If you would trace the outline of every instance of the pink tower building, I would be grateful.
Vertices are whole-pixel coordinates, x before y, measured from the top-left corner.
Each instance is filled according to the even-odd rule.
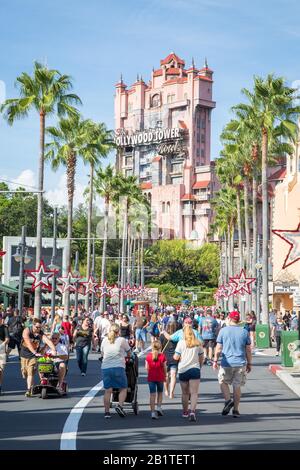
[[[152,221],[157,230],[158,236],[164,238],[176,238],[193,240],[197,245],[206,241],[211,219],[210,199],[216,188],[216,179],[214,173],[214,163],[210,161],[211,149],[211,113],[216,103],[212,100],[213,72],[206,63],[203,68],[197,69],[194,63],[186,70],[184,61],[173,52],[160,62],[160,68],[152,71],[151,79],[147,84],[140,76],[128,89],[122,79],[116,84],[115,103],[115,124],[117,151],[116,168],[127,176],[136,175],[151,204]]]

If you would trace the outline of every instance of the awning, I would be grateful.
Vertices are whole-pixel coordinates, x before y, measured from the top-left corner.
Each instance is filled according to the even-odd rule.
[[[3,292],[9,294],[16,294],[14,295],[18,294],[18,290],[14,288],[0,283],[0,292]]]
[[[203,189],[208,187],[210,183],[209,179],[204,181],[198,181],[193,185],[193,189]]]

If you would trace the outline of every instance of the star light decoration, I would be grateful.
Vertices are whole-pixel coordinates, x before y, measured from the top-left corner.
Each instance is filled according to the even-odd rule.
[[[101,299],[104,295],[107,296],[111,297],[112,295],[112,291],[113,287],[109,286],[108,286],[106,281],[104,281],[104,283],[98,287],[99,296]]]
[[[81,282],[81,285],[85,286],[85,294],[96,294],[97,288],[98,288],[98,284],[93,277],[94,276],[90,276],[87,282]]]
[[[0,257],[3,257],[6,253],[6,251],[0,251]]]
[[[33,292],[38,287],[44,288],[43,287],[51,292],[52,290],[52,286],[50,282],[49,283],[49,279],[53,277],[58,271],[54,270],[47,270],[43,260],[41,260],[39,266],[36,270],[25,270],[26,273],[34,279],[34,281],[31,288]]]
[[[282,269],[284,269],[296,262],[300,259],[300,222],[295,230],[283,230],[275,229],[271,231],[283,240],[290,245],[290,248],[285,259],[283,264]]]
[[[62,294],[69,291],[71,293],[73,293],[77,291],[76,285],[79,279],[74,276],[73,276],[71,272],[69,272],[67,277],[61,277],[57,278],[57,282],[61,284],[61,286],[58,285],[57,288],[61,293]]]
[[[250,285],[257,280],[254,278],[246,277],[246,274],[244,269],[242,269],[239,275],[239,276],[229,278],[230,283],[234,284],[235,286],[235,294],[239,294],[243,295],[247,294],[251,294],[251,290]]]

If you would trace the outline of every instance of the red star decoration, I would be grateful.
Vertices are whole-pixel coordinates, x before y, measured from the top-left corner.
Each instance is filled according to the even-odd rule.
[[[69,272],[67,277],[61,277],[57,279],[58,283],[59,283],[63,284],[61,286],[57,286],[58,289],[62,294],[68,291],[71,293],[72,292],[76,292],[76,283],[78,278],[76,278]]]
[[[49,284],[49,279],[52,278],[57,271],[53,270],[47,270],[43,260],[41,260],[38,269],[34,270],[25,270],[26,273],[30,276],[34,278],[34,281],[32,285],[32,289],[33,291],[38,287],[43,287],[51,291],[52,287],[50,283]]]
[[[239,294],[244,295],[246,293],[251,294],[251,292],[250,285],[257,280],[255,279],[257,278],[248,278],[247,279],[246,274],[244,269],[242,269],[239,276],[229,278],[230,283],[235,285],[235,292],[236,294],[241,293]]]
[[[130,285],[128,283],[124,289],[123,287],[123,290],[124,294],[130,296],[133,292],[133,291]]]
[[[80,284],[85,285],[85,294],[87,294],[91,293],[96,294],[96,289],[97,291],[98,284],[92,276],[90,276],[87,282],[83,282]]]
[[[289,266],[296,262],[300,259],[300,224],[299,222],[297,229],[293,230],[272,230],[272,232],[283,240],[290,245],[289,251],[285,259],[282,269],[284,269]]]
[[[112,287],[108,286],[105,280],[104,282],[100,287],[99,285],[100,298],[104,296],[104,295],[109,296],[111,296]]]
[[[6,253],[6,251],[0,251],[0,257],[3,257]]]

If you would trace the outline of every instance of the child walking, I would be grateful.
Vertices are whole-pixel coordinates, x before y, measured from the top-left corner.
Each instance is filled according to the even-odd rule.
[[[165,355],[161,351],[161,343],[157,340],[152,343],[152,352],[147,355],[145,365],[146,369],[148,372],[148,382],[150,393],[150,399],[151,419],[158,419],[158,416],[163,416],[162,407],[162,403],[164,382],[166,381],[167,368],[166,363],[166,359]],[[155,404],[157,401],[157,406],[155,411]]]

